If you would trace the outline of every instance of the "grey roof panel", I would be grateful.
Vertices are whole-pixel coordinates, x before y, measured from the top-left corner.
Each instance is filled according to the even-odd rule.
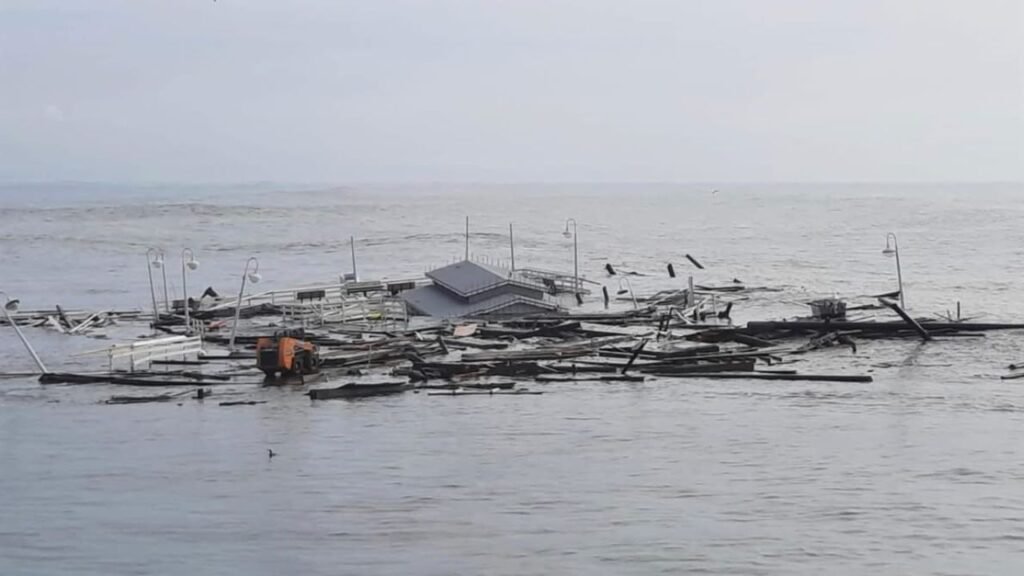
[[[515,305],[527,306],[539,312],[558,310],[558,306],[546,301],[521,296],[514,294],[502,294],[477,302],[469,303],[436,286],[426,286],[402,293],[402,298],[415,312],[435,317],[446,318],[465,317],[498,313],[503,308]]]
[[[427,277],[446,288],[461,295],[465,295],[487,287],[496,285],[504,281],[506,277],[497,273],[474,262],[468,261],[462,261],[428,272]]]
[[[522,277],[513,271],[471,261],[465,260],[426,273],[426,276],[441,286],[464,297],[485,291],[505,283],[515,283],[544,292],[544,286],[528,280]]]

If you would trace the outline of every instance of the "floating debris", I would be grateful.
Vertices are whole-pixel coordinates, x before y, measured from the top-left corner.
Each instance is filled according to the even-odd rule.
[[[312,400],[324,400],[338,398],[359,398],[375,396],[390,395],[402,393],[412,388],[406,381],[400,382],[358,383],[348,383],[335,388],[323,389],[312,389],[307,393]]]
[[[630,282],[647,274],[605,264],[606,279],[625,303],[612,310],[609,286],[578,276],[525,268],[507,269],[466,259],[414,279],[357,281],[355,271],[336,281],[246,295],[243,287],[233,299],[208,288],[198,300],[155,303],[152,313],[111,308],[89,311],[63,308],[8,313],[0,322],[48,329],[71,336],[107,337],[119,331],[105,329],[119,325],[150,328],[150,336],[76,354],[75,362],[106,361],[106,371],[52,372],[38,362],[44,384],[106,384],[143,387],[258,386],[274,383],[300,390],[314,400],[357,398],[426,391],[426,395],[539,395],[516,385],[529,380],[556,390],[559,384],[615,385],[681,379],[871,383],[873,376],[780,370],[776,366],[821,354],[864,354],[864,339],[913,338],[932,342],[958,336],[976,336],[990,330],[1024,329],[1024,324],[970,322],[950,313],[938,320],[912,317],[895,299],[900,292],[879,295],[875,304],[850,305],[836,297],[812,299],[810,318],[733,323],[734,308],[769,300],[781,288],[748,286],[736,279],[713,283],[708,277],[679,279],[671,262],[654,290],[638,294]],[[185,393],[110,397],[108,404],[167,402]],[[341,386],[308,388],[316,378],[346,380]],[[583,302],[584,285],[601,286],[601,295]],[[268,400],[221,401],[222,406],[261,404]],[[851,320],[847,314],[879,310],[882,320],[867,315]],[[690,254],[684,256],[695,269],[707,272],[704,265]],[[1006,380],[1024,377],[1012,366]],[[594,306],[576,308],[580,301]]]

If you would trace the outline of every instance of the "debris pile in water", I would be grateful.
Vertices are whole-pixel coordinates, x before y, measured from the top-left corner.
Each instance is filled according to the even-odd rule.
[[[899,292],[876,296],[871,303],[853,307],[835,297],[809,301],[810,317],[733,324],[734,309],[754,295],[781,291],[768,287],[749,288],[737,279],[719,286],[695,285],[691,277],[686,287],[637,295],[627,277],[641,275],[607,264],[604,271],[618,282],[614,311],[608,285],[582,309],[582,281],[577,277],[537,272],[478,287],[462,284],[444,297],[471,303],[482,294],[497,307],[461,306],[473,316],[439,318],[411,316],[402,293],[420,288],[427,280],[364,282],[348,281],[226,298],[209,289],[197,300],[158,303],[154,295],[152,313],[136,310],[70,311],[60,308],[17,313],[8,305],[2,322],[18,326],[48,328],[63,334],[107,338],[111,331],[150,329],[155,334],[76,355],[106,360],[105,372],[55,372],[47,369],[24,338],[42,373],[40,381],[46,384],[108,384],[139,387],[185,387],[188,391],[145,396],[113,396],[107,404],[177,401],[198,386],[194,399],[203,400],[216,387],[218,396],[246,394],[251,387],[272,384],[299,385],[312,400],[392,395],[411,391],[443,396],[540,394],[521,385],[541,386],[684,379],[724,379],[841,382],[872,382],[870,374],[805,373],[791,368],[811,353],[837,347],[858,353],[858,341],[885,338],[914,338],[929,342],[949,337],[976,336],[987,330],[1022,329],[1024,325],[970,322],[948,315],[940,320],[912,317],[895,300]],[[510,313],[524,308],[515,299],[516,292],[530,291],[530,305],[541,300],[533,291],[536,286],[554,287],[546,298],[569,297],[540,313]],[[297,368],[261,364],[278,352],[281,358],[296,356]],[[893,316],[850,319],[850,313],[891,312]],[[219,402],[223,406],[260,404],[265,400],[242,399]],[[457,284],[451,274],[428,277],[436,283]],[[279,342],[289,350],[264,349]],[[686,256],[696,268],[705,269],[694,257]],[[675,279],[675,269],[670,263],[667,273]],[[1003,378],[1020,377],[1016,371]]]

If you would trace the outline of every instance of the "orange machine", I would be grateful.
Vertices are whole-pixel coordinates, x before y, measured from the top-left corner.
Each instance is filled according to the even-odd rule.
[[[303,329],[278,331],[271,337],[259,338],[256,345],[257,353],[257,367],[264,372],[268,378],[273,378],[277,375],[288,376],[312,374],[319,372],[321,363],[317,346],[304,340],[305,335]]]

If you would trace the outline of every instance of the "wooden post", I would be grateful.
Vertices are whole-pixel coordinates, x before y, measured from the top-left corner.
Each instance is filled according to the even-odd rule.
[[[633,351],[632,355],[625,366],[623,368],[621,372],[624,376],[634,363],[644,348],[649,339],[644,338],[640,343]]]

